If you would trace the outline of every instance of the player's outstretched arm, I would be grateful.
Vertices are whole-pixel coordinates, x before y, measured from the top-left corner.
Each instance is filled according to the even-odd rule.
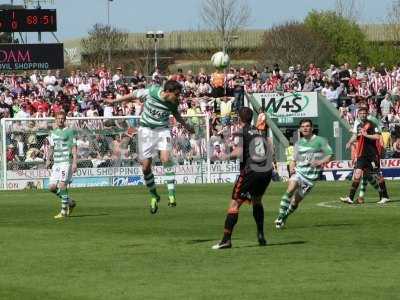
[[[290,174],[288,175],[291,175],[295,173],[296,163],[296,161],[294,160],[292,160],[289,165],[289,170]]]
[[[242,147],[239,146],[232,150],[232,151],[229,155],[228,153],[227,159],[230,160],[234,160],[238,158],[241,158],[242,156],[243,151]]]
[[[318,167],[322,166],[327,163],[331,161],[333,157],[333,153],[332,149],[325,139],[323,139],[322,142],[321,149],[323,153],[325,156],[320,160],[315,160],[311,163],[313,167]]]
[[[119,99],[113,99],[103,98],[103,102],[107,103],[112,104],[118,103],[126,101],[133,102],[133,103],[140,102],[140,99],[138,98],[143,98],[143,100],[144,100],[146,93],[145,91],[138,91],[136,90],[129,94],[118,98]]]
[[[312,166],[316,167],[321,166],[331,161],[333,156],[334,155],[329,155],[325,156],[323,159],[319,160],[316,160],[312,162]]]
[[[346,145],[346,149],[350,149],[351,145],[355,143],[357,139],[357,135],[353,134],[352,136]]]
[[[366,133],[368,132],[364,131],[360,134],[363,134],[361,135],[368,139],[375,140],[379,140],[381,136],[381,135],[377,133],[375,134],[368,134]]]
[[[135,102],[137,102],[132,100],[136,100],[136,98],[134,94],[132,93],[121,97],[117,99],[113,99],[103,98],[103,102],[107,103],[112,104],[123,102],[126,101]]]

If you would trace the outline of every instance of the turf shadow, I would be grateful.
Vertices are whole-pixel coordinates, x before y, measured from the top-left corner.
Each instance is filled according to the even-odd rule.
[[[215,241],[215,239],[196,239],[188,241],[187,240],[187,244],[197,244],[204,243],[208,242]]]
[[[309,226],[311,227],[337,227],[350,226],[354,226],[357,224],[344,223],[340,223],[338,224],[317,224]]]
[[[74,215],[70,216],[70,218],[80,218],[91,217],[95,217],[108,216],[111,214],[105,213],[101,213],[99,214],[90,214]]]
[[[283,242],[269,243],[265,246],[261,246],[257,244],[242,246],[234,247],[237,248],[256,248],[254,247],[261,248],[268,248],[272,246],[277,246],[294,245],[298,245],[308,243],[305,241],[291,241],[289,242]]]
[[[121,248],[133,248],[142,246],[145,244],[127,244],[123,245],[120,245]]]

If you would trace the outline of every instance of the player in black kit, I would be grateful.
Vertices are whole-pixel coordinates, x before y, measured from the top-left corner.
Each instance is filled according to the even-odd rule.
[[[239,137],[239,145],[229,154],[229,159],[240,158],[240,174],[236,181],[233,189],[232,196],[225,222],[223,239],[211,248],[214,250],[232,248],[231,237],[234,227],[237,222],[240,206],[245,202],[251,202],[253,209],[253,214],[257,227],[257,236],[259,244],[264,247],[267,243],[264,236],[264,209],[262,203],[262,197],[271,180],[273,164],[273,149],[271,141],[266,136],[265,126],[262,131],[251,125],[253,115],[253,111],[247,107],[243,107],[239,110],[240,126],[240,130],[237,136]]]

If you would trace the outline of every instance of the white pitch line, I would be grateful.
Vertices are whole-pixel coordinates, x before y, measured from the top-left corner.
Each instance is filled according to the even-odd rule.
[[[338,209],[346,207],[355,208],[359,207],[372,208],[380,207],[383,208],[388,206],[393,207],[395,207],[396,202],[391,202],[384,204],[373,203],[355,204],[354,205],[343,203],[338,200],[331,200],[333,201],[329,201],[321,202],[317,203],[316,206],[328,208],[331,208]],[[378,198],[367,198],[378,201],[380,199]]]
[[[316,204],[317,206],[329,208],[333,208],[338,209],[342,208],[341,206],[331,205],[328,203],[337,203],[338,205],[337,201],[329,201],[325,202],[321,202]]]

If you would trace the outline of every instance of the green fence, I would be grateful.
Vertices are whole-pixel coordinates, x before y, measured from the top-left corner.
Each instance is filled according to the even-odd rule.
[[[328,102],[326,98],[320,94],[318,94],[318,113],[319,117],[314,121],[318,124],[319,134],[320,135],[327,138],[335,154],[334,160],[343,160],[350,159],[351,155],[350,151],[346,150],[345,146],[347,142],[351,136],[351,128],[347,122],[341,118],[338,111],[332,104]]]
[[[318,117],[312,117],[310,118],[318,130],[318,134],[326,138],[333,149],[336,160],[346,160],[351,158],[351,152],[344,147],[351,136],[351,128],[345,120],[341,119],[338,110],[333,105],[329,103],[325,97],[318,93],[316,97],[313,98],[317,100]],[[285,149],[288,147],[289,141],[282,132],[282,128],[292,127],[297,128],[300,118],[298,117],[294,117],[290,118],[268,118],[267,122],[270,128],[275,147],[276,155],[276,160],[282,162],[286,161]],[[256,112],[260,111],[261,105],[254,96],[248,94],[246,96],[249,103]],[[278,123],[283,119],[285,123]]]

